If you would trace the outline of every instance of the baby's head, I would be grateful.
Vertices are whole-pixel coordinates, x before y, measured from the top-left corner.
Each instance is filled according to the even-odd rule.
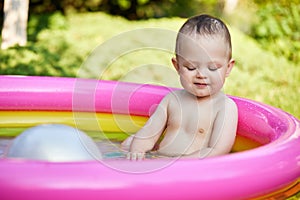
[[[212,39],[217,40],[224,43],[227,52],[228,58],[230,61],[232,52],[231,37],[228,29],[224,22],[217,18],[213,17],[209,15],[199,15],[190,18],[183,24],[179,31],[176,42],[176,46],[175,53],[176,51],[176,56],[180,55],[180,45],[185,39],[192,40],[195,42],[200,39]]]
[[[191,18],[186,21],[180,29],[177,36],[175,54],[176,52],[176,57],[172,59],[173,64],[179,75],[182,86],[189,92],[198,97],[203,97],[215,94],[221,90],[225,81],[225,79],[229,74],[234,64],[234,60],[231,57],[232,50],[230,34],[225,24],[219,19],[206,15],[200,15]]]

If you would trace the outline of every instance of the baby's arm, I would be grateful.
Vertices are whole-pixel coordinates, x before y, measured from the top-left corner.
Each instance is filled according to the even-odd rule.
[[[133,160],[145,158],[144,157],[145,152],[152,150],[155,144],[165,129],[167,121],[167,110],[169,95],[167,95],[160,103],[145,125],[136,133],[134,137],[130,147],[130,151],[127,156],[127,158]]]
[[[215,120],[213,126],[212,134],[210,138],[208,147],[204,148],[199,151],[198,151],[184,157],[195,157],[202,158],[215,156],[222,155],[226,154],[230,152],[234,143],[236,135],[238,116],[238,112],[236,104],[230,99],[226,99],[225,102],[225,109],[223,109],[219,111]]]

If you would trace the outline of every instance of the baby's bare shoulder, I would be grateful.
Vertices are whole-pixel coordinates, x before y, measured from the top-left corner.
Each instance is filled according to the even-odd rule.
[[[185,94],[184,95],[184,90],[175,90],[167,94],[164,98],[164,99],[169,100],[181,100],[182,98]]]
[[[237,106],[234,100],[233,100],[227,96],[226,95],[225,102],[226,107],[230,107],[234,109],[237,109]]]
[[[216,109],[222,112],[223,111],[227,112],[230,111],[235,111],[237,110],[237,106],[235,102],[230,98],[226,95],[224,94],[220,94],[215,100],[215,105],[214,103],[215,109]]]
[[[166,95],[163,100],[167,106],[171,111],[177,110],[181,107],[189,104],[190,103],[188,99],[185,95],[186,95],[184,91],[182,90],[175,90]]]
[[[226,96],[224,101],[223,108],[222,106],[221,111],[229,113],[233,115],[237,115],[238,109],[236,103],[230,98]]]
[[[225,94],[221,92],[219,94],[215,96],[215,102],[220,103],[231,106],[235,106],[236,105],[234,101],[229,97]]]
[[[167,109],[179,100],[181,95],[181,90],[174,90],[176,91],[172,91],[164,96],[162,100],[161,101],[160,100],[159,107],[166,109]]]

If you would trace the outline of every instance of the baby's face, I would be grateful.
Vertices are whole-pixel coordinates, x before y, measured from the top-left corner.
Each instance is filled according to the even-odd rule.
[[[212,95],[218,93],[222,88],[226,78],[229,74],[234,63],[234,60],[229,60],[229,49],[222,38],[216,37],[198,37],[197,38],[193,37],[185,38],[187,37],[182,37],[179,41],[179,46],[177,54],[178,54],[177,58],[172,60],[175,67],[179,74],[181,83],[184,89],[194,95],[198,97],[204,97]]]

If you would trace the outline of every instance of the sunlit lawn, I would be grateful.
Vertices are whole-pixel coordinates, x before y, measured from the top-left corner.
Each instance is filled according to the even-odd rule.
[[[22,48],[14,48],[0,52],[1,59],[0,66],[1,74],[65,76],[73,76],[151,83],[179,87],[177,75],[172,68],[170,60],[173,55],[173,46],[175,42],[175,34],[185,19],[174,18],[170,19],[158,19],[131,22],[119,17],[114,17],[101,13],[89,13],[87,14],[76,14],[70,15],[65,18],[58,14],[40,17],[31,17],[28,30],[29,42],[27,46]],[[232,95],[248,98],[269,104],[284,110],[300,119],[300,105],[298,100],[300,92],[300,68],[282,58],[274,56],[270,53],[262,50],[256,42],[231,26],[233,45],[233,55],[236,60],[236,65],[226,83],[225,92]],[[130,44],[129,50],[122,50],[122,46]],[[153,30],[143,31],[142,28],[160,28]],[[163,34],[159,34],[159,30],[163,30]],[[83,62],[88,58],[89,63]],[[93,56],[88,56],[94,51]],[[140,30],[135,32],[136,28]]]

